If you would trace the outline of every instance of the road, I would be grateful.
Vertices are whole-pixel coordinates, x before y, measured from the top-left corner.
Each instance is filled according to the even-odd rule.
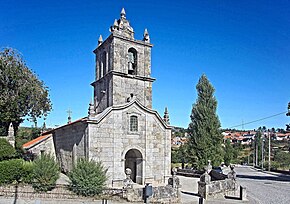
[[[277,173],[267,172],[262,172],[252,168],[252,167],[241,166],[235,168],[237,174],[238,180],[243,187],[244,185],[247,189],[247,193],[249,202],[255,204],[290,204],[290,176]]]

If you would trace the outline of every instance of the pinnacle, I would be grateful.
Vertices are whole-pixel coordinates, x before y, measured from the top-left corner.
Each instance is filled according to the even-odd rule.
[[[115,26],[118,26],[118,23],[116,18],[113,25]]]
[[[121,18],[126,18],[126,13],[124,8],[122,8],[121,12],[120,16],[121,14]]]
[[[98,41],[99,46],[103,41],[102,35],[100,35]]]

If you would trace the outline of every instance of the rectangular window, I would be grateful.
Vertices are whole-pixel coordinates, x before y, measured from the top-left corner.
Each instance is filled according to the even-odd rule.
[[[135,132],[139,131],[138,130],[138,120],[137,116],[130,116],[130,131]]]

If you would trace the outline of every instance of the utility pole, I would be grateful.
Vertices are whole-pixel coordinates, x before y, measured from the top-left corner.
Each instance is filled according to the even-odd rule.
[[[262,156],[261,161],[261,167],[263,172],[264,158],[264,132],[261,139],[263,140],[261,140],[262,142],[262,147],[261,145],[262,153],[261,158]]]
[[[255,162],[255,166],[258,166],[258,148],[257,137],[255,143],[255,149],[256,147],[255,151],[256,150]]]
[[[269,142],[268,146],[269,144],[268,149],[268,171],[270,171],[271,167],[271,137],[269,133],[269,130],[267,130],[267,133]]]

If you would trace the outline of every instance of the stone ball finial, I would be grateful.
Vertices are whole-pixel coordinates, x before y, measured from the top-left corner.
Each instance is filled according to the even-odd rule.
[[[132,170],[130,168],[126,168],[125,171],[126,176],[127,175],[131,175],[132,174]]]

